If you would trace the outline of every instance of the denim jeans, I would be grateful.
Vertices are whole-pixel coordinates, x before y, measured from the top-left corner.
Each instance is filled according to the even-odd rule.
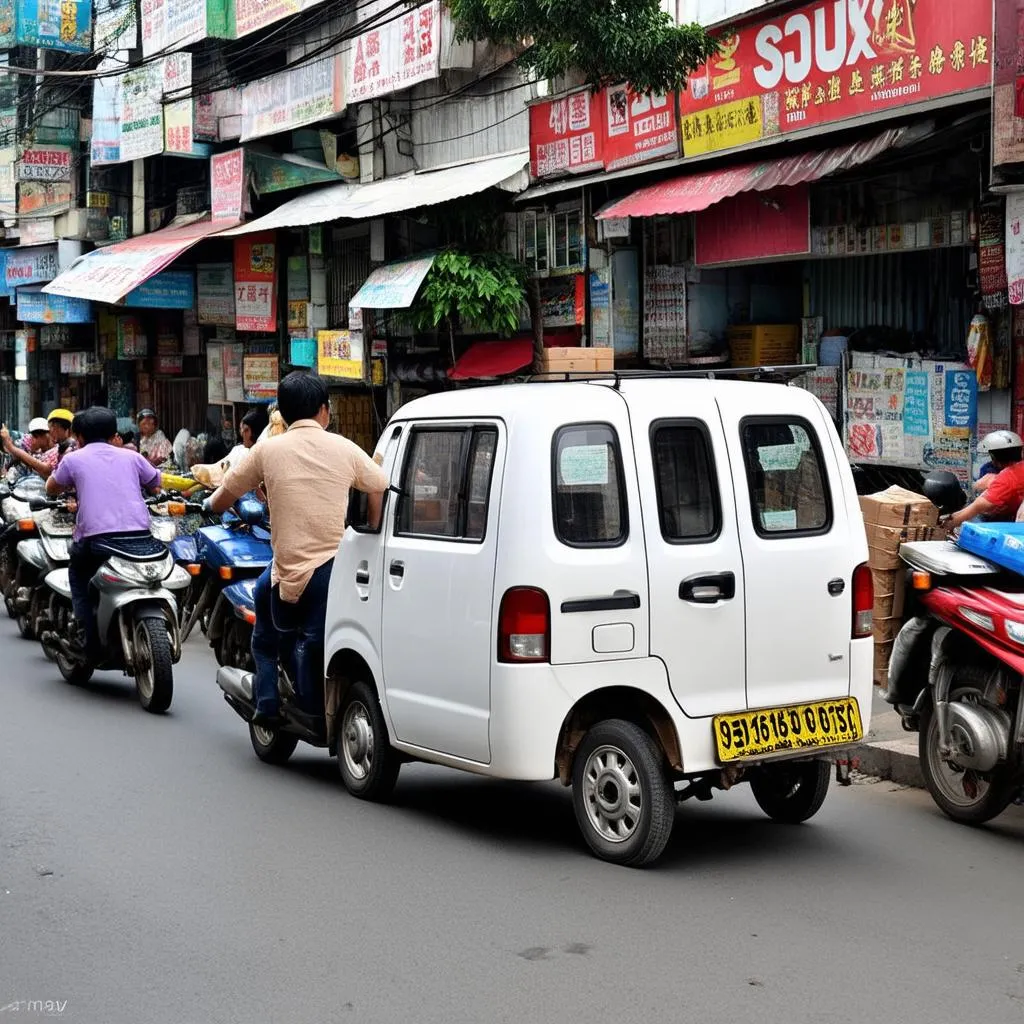
[[[108,535],[93,537],[87,537],[72,543],[69,553],[69,583],[74,614],[80,626],[84,629],[87,643],[87,654],[90,660],[97,660],[101,650],[101,645],[89,592],[89,586],[93,577],[109,556],[109,552],[103,549],[101,545]]]
[[[252,651],[255,664],[254,693],[256,711],[261,714],[276,714],[279,709],[278,686],[278,662],[284,650],[292,654],[295,687],[301,708],[309,714],[323,714],[323,656],[327,599],[333,559],[316,568],[298,602],[291,604],[280,599],[279,587],[271,585],[271,571],[269,566],[257,581],[254,592],[256,621],[253,632]]]

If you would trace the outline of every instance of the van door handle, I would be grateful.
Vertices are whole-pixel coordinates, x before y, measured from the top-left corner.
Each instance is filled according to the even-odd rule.
[[[399,578],[404,578],[405,567],[404,562],[398,561],[391,561],[389,569],[390,575]]]
[[[691,576],[683,580],[679,587],[679,598],[690,603],[701,604],[714,604],[720,601],[733,599],[735,595],[735,576],[733,572],[724,572],[716,574]]]
[[[368,586],[370,583],[370,574],[368,570],[357,570],[355,578],[357,585],[364,586]]]

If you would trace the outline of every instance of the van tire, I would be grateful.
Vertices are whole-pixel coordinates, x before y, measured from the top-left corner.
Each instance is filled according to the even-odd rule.
[[[353,684],[345,694],[338,712],[337,757],[340,775],[348,792],[358,798],[373,801],[384,801],[390,796],[397,781],[402,762],[399,753],[391,746],[384,716],[375,690],[365,682],[360,681]]]
[[[657,860],[666,848],[674,824],[675,799],[662,752],[655,741],[638,726],[625,720],[609,719],[594,725],[586,734],[575,755],[573,765],[573,803],[578,825],[591,851],[601,859],[625,866],[641,867]],[[633,790],[632,797],[623,801],[623,787]],[[631,815],[629,805],[638,800],[638,813]],[[627,833],[621,838],[615,838],[615,833]]]
[[[831,763],[820,760],[789,762],[761,767],[751,775],[750,784],[755,800],[767,816],[780,823],[787,824],[799,824],[811,818],[821,807],[827,794],[831,778]]]

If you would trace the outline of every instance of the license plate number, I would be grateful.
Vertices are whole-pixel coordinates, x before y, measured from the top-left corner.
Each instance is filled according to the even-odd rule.
[[[856,698],[840,698],[834,700],[715,716],[713,721],[718,757],[722,763],[788,751],[799,751],[841,745],[859,741],[864,734]]]

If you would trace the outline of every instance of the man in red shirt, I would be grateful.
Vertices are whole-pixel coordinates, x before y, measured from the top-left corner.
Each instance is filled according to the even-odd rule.
[[[1014,521],[1021,506],[1024,502],[1024,462],[1021,457],[1024,452],[1024,442],[1016,433],[1006,430],[998,430],[985,437],[978,448],[988,453],[997,470],[981,495],[959,512],[949,517],[949,525],[956,527],[979,516],[996,521]]]

